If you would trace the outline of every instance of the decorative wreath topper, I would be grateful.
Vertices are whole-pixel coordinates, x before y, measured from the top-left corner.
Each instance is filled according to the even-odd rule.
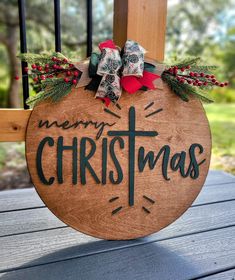
[[[27,66],[24,70],[34,79],[32,84],[36,95],[29,98],[27,102],[29,105],[33,105],[45,99],[50,98],[52,102],[58,101],[64,96],[71,92],[72,87],[81,87],[85,86],[86,89],[96,92],[95,97],[101,99],[108,106],[110,102],[117,103],[121,96],[123,89],[131,94],[141,90],[146,91],[150,89],[161,88],[161,80],[167,83],[174,93],[180,97],[183,101],[188,101],[191,94],[205,102],[213,102],[205,94],[207,90],[215,86],[223,87],[228,85],[228,82],[222,83],[217,81],[215,76],[210,72],[216,68],[215,66],[204,66],[198,65],[200,58],[190,58],[170,66],[153,61],[145,58],[145,49],[136,42],[128,40],[122,50],[117,47],[112,40],[108,40],[99,44],[100,53],[92,53],[91,57],[81,62],[72,62],[60,53],[46,54],[21,54],[20,58],[24,61],[31,63],[31,70]]]

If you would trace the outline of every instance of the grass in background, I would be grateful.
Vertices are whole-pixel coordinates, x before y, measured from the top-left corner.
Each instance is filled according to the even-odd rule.
[[[212,152],[211,169],[215,169],[224,170],[231,173],[235,174],[235,104],[219,104],[213,103],[215,104],[206,105],[205,108],[210,123],[212,135]]]

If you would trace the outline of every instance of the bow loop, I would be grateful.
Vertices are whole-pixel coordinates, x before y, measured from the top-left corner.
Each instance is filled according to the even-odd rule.
[[[137,43],[131,40],[128,40],[125,45],[124,49],[123,60],[122,58],[123,66],[123,70],[122,74],[125,78],[125,76],[130,76],[141,77],[143,76],[144,64],[144,53],[146,52],[144,48],[142,47]]]
[[[107,48],[103,48],[101,52],[101,56],[100,59],[98,66],[97,74],[102,76],[106,74],[110,74],[117,75],[118,72],[122,65],[122,63],[120,55],[118,50],[116,49]]]
[[[122,62],[119,51],[111,39],[100,44],[99,47],[101,49],[101,53],[100,60],[98,65],[97,74],[103,77],[101,81],[96,94],[96,97],[103,99],[103,100],[108,98],[113,102],[119,101],[118,100],[121,95],[120,76],[119,78],[118,73],[122,65]]]

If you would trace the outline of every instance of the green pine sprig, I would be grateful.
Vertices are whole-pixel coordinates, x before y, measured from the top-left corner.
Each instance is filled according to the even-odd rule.
[[[201,58],[199,57],[189,57],[185,58],[181,60],[179,60],[179,61],[172,64],[169,66],[177,66],[179,68],[185,67],[189,65],[192,66],[196,66],[201,60]]]
[[[59,59],[66,59],[66,57],[62,54],[58,52],[53,52],[51,53],[44,53],[40,54],[28,53],[22,53],[18,55],[18,58],[22,61],[28,62],[30,64],[44,64],[48,63],[49,64],[53,64],[54,62],[50,59],[53,57],[55,57]]]
[[[213,71],[218,67],[214,66],[202,65],[200,64],[201,60],[200,57],[194,57],[196,58],[189,57],[173,63],[169,66],[168,64],[166,70],[162,74],[162,78],[168,85],[175,94],[179,96],[182,100],[187,102],[189,100],[189,96],[192,95],[199,99],[203,102],[209,103],[214,102],[207,96],[207,92],[215,86],[221,86],[219,87],[227,86],[227,82],[223,83],[219,82],[213,74]]]
[[[189,101],[188,97],[185,91],[184,90],[184,86],[177,82],[177,80],[173,78],[169,75],[168,75],[163,72],[162,76],[162,80],[167,83],[170,89],[178,96],[184,101],[187,102]]]
[[[190,101],[189,100],[190,95],[194,96],[202,101],[202,102],[207,103],[211,103],[214,101],[209,98],[210,97],[205,96],[205,92],[202,91],[197,89],[192,86],[185,83],[181,83],[176,80],[175,78],[165,74],[162,75],[162,80],[167,83],[171,90],[184,101],[186,102]]]
[[[41,87],[41,91],[36,94],[36,95],[29,97],[27,101],[25,102],[31,107],[32,107],[36,105],[40,102],[44,100],[49,99],[53,102],[57,102],[61,100],[62,98],[70,93],[73,85],[71,82],[65,83],[63,78],[55,78],[53,79],[47,79],[43,81]]]

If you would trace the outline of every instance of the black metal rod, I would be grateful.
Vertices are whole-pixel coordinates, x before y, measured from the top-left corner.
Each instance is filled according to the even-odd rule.
[[[20,33],[20,47],[21,53],[26,53],[27,51],[26,32],[25,10],[25,0],[18,0],[19,19]],[[29,94],[28,76],[27,74],[25,70],[25,69],[27,66],[27,62],[21,62],[22,76],[23,95],[24,105],[24,109],[28,109],[29,108],[27,104],[26,103],[27,98],[28,100]]]
[[[93,25],[92,16],[92,0],[87,0],[87,57],[91,55],[92,51],[92,23]]]
[[[57,52],[61,52],[61,30],[60,13],[60,0],[54,0],[54,20],[55,36],[55,51]]]

